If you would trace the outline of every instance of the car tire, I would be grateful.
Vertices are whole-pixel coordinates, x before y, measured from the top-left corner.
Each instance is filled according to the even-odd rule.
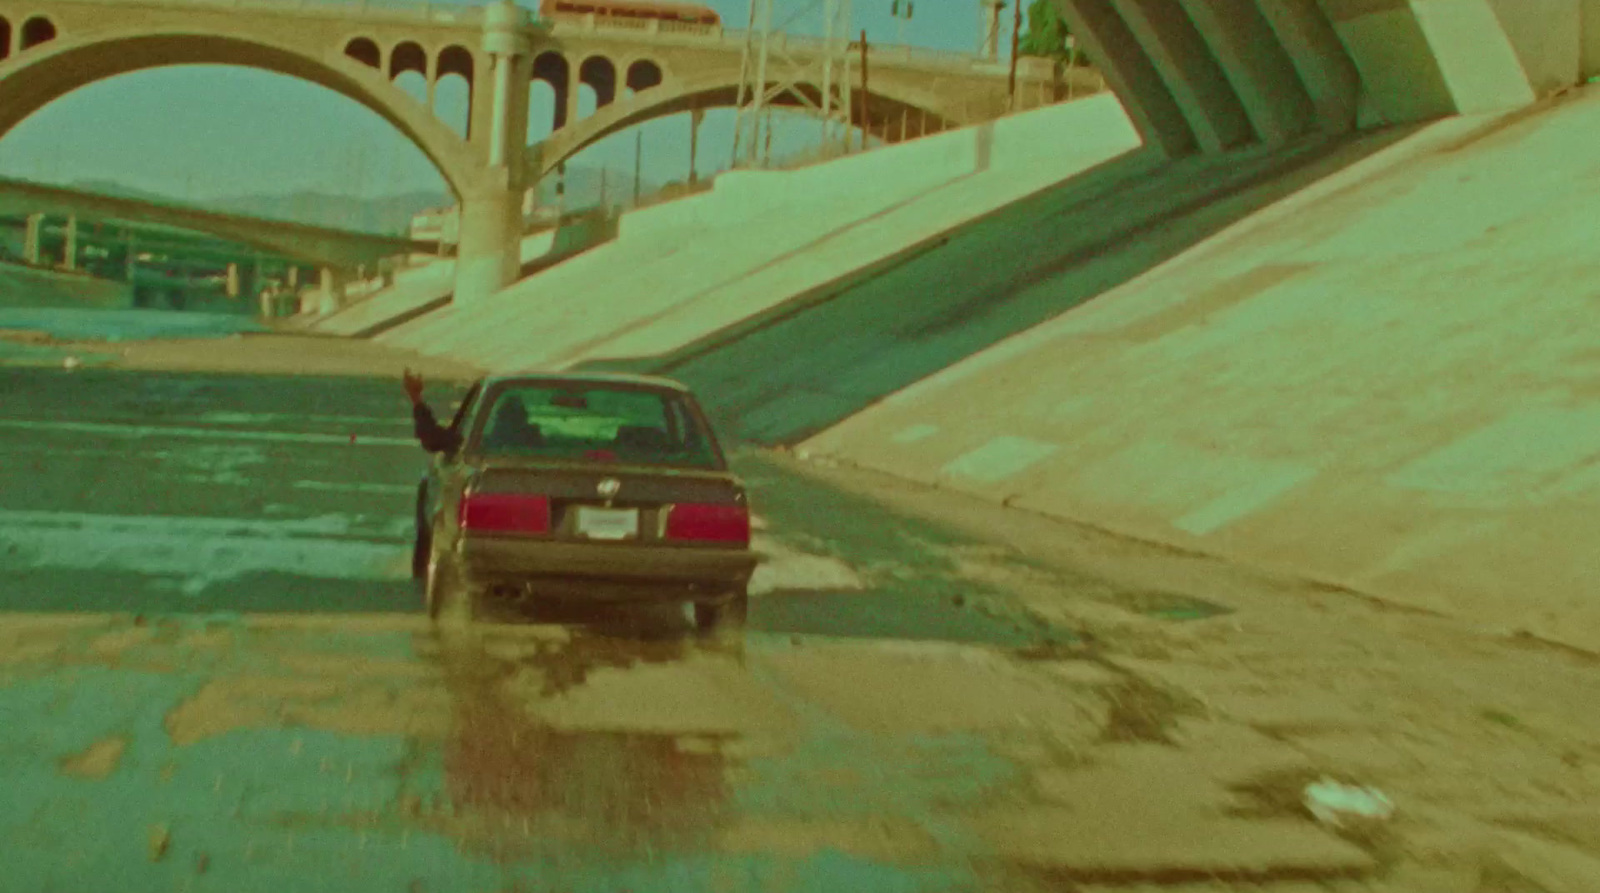
[[[425,593],[427,611],[431,620],[443,626],[458,627],[470,624],[475,616],[478,598],[476,592],[451,558],[436,548],[430,548]]]
[[[695,626],[700,633],[711,633],[721,630],[739,630],[745,627],[748,616],[748,592],[742,588],[729,599],[720,603],[694,603]]]
[[[431,549],[431,531],[425,522],[424,513],[426,480],[418,486],[418,496],[415,517],[415,532],[413,548],[412,565],[413,579],[423,581],[427,580]]]
[[[414,580],[427,581],[431,552],[431,537],[423,530],[419,528],[414,539],[412,562],[412,575]]]

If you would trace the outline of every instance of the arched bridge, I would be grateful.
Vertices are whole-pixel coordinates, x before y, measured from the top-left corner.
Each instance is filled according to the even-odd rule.
[[[400,131],[432,161],[462,205],[457,295],[488,294],[509,282],[517,267],[522,191],[556,164],[609,133],[663,114],[735,103],[746,35],[714,26],[650,20],[596,21],[592,16],[542,21],[506,0],[476,7],[330,0],[0,0],[0,135],[64,94],[96,81],[139,70],[175,64],[235,64],[277,72],[322,85],[365,105]],[[997,117],[1008,109],[1008,68],[1001,62],[958,53],[869,46],[867,92],[860,91],[860,71],[844,86],[872,132],[891,141]],[[1022,65],[1017,76],[1018,105],[1024,108],[1054,101],[1068,91],[1051,65]],[[434,114],[435,84],[448,75],[460,75],[468,85],[468,112],[464,135]],[[769,72],[772,81],[787,80],[785,57],[803,64],[824,50],[820,41],[777,35]],[[552,127],[529,127],[529,95],[534,80],[549,82],[557,97]],[[416,98],[394,82],[405,72],[418,72],[427,84],[426,98]],[[576,86],[595,88],[597,113],[579,120]],[[798,94],[820,99],[819,84],[798,85]],[[792,93],[775,104],[802,104]],[[544,138],[530,146],[529,129]]]

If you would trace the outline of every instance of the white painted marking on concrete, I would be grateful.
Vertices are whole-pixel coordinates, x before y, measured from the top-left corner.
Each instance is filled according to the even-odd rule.
[[[1457,494],[1491,491],[1514,491],[1521,494],[1553,481],[1558,475],[1575,471],[1600,453],[1600,408],[1577,410],[1543,408],[1511,412],[1498,420],[1412,462],[1385,478],[1385,484],[1408,489]]]
[[[349,492],[383,494],[415,494],[418,488],[413,485],[370,483],[357,483],[314,481],[296,481],[291,486],[296,489],[300,489],[337,492]]]
[[[1299,468],[1265,471],[1249,484],[1232,490],[1202,507],[1174,521],[1174,527],[1196,536],[1204,536],[1259,510],[1300,484],[1315,476],[1316,470]]]
[[[404,580],[404,547],[390,543],[326,538],[329,533],[349,534],[359,528],[352,518],[333,516],[284,522],[186,517],[138,517],[49,512],[0,512],[0,538],[10,550],[0,555],[0,566],[131,572],[184,578],[181,591],[192,596],[213,585],[256,572],[276,572],[308,577],[350,580]],[[409,522],[388,524],[391,533],[397,528],[411,529]]]
[[[1048,418],[1052,421],[1062,421],[1068,418],[1085,413],[1096,405],[1096,398],[1089,396],[1078,396],[1056,402],[1047,412]]]
[[[307,414],[261,413],[245,413],[214,411],[200,414],[191,418],[201,423],[235,425],[322,422],[348,424],[402,426],[408,428],[413,424],[409,417],[377,417]]]
[[[896,443],[911,443],[919,441],[936,434],[939,430],[938,425],[926,424],[916,424],[903,429],[892,436],[891,440]]]
[[[1059,450],[1058,445],[1018,437],[1002,436],[989,441],[983,445],[956,458],[941,468],[941,473],[966,477],[979,482],[996,482],[1012,476]]]
[[[69,512],[0,510],[0,526],[44,527],[83,530],[91,528],[115,531],[175,531],[202,536],[246,536],[267,538],[303,536],[359,538],[390,540],[411,538],[412,519],[378,516],[333,514],[279,521],[188,516],[167,516],[153,515],[131,516]]]
[[[351,444],[351,435],[296,432],[236,431],[168,426],[29,420],[0,420],[0,428],[97,434],[110,436],[140,438],[170,437],[275,442],[343,444]],[[382,436],[356,433],[355,445],[368,446],[403,446],[416,447],[415,438]]]

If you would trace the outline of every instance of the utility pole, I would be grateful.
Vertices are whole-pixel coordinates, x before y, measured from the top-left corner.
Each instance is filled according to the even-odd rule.
[[[633,207],[639,207],[642,191],[642,127],[635,127],[636,136],[633,181]]]
[[[761,17],[762,26],[758,31],[758,5],[769,0],[750,0],[748,22],[741,58],[740,87],[736,95],[736,118],[730,167],[738,167],[746,128],[755,126],[755,119],[750,113],[748,103],[754,101],[755,113],[759,114],[760,98],[765,92],[764,72],[755,76],[752,84],[752,72],[758,64],[757,57],[764,59],[767,52],[767,40],[770,15]],[[759,38],[760,46],[755,45]]]
[[[1075,36],[1069,34],[1067,38],[1069,49],[1069,57],[1067,63],[1067,99],[1071,101],[1074,97],[1075,71],[1077,67],[1078,53],[1078,46]]]
[[[762,128],[763,140],[760,159],[760,167],[765,168],[770,167],[773,124],[773,109],[770,105],[765,108]]]
[[[1013,0],[1013,32],[1011,40],[1011,55],[1008,80],[1008,111],[1015,111],[1016,93],[1016,83],[1021,15],[1021,0]]]
[[[825,47],[822,60],[821,95],[821,115],[825,155],[831,155],[835,151],[833,142],[836,132],[841,136],[847,153],[851,119],[851,63],[849,33],[852,23],[851,0],[823,0],[823,38]],[[835,77],[835,64],[840,65],[839,78]]]
[[[866,151],[870,124],[869,111],[868,76],[868,43],[865,28],[860,31],[861,75],[861,104],[860,125],[862,129],[861,144],[862,151]]]

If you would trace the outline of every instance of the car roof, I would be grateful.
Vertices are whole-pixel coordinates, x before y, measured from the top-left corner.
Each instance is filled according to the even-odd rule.
[[[683,392],[689,392],[688,386],[671,378],[644,374],[616,372],[554,372],[521,371],[517,372],[499,373],[484,378],[485,387],[510,383],[533,382],[569,382],[575,384],[622,384],[657,388]]]

